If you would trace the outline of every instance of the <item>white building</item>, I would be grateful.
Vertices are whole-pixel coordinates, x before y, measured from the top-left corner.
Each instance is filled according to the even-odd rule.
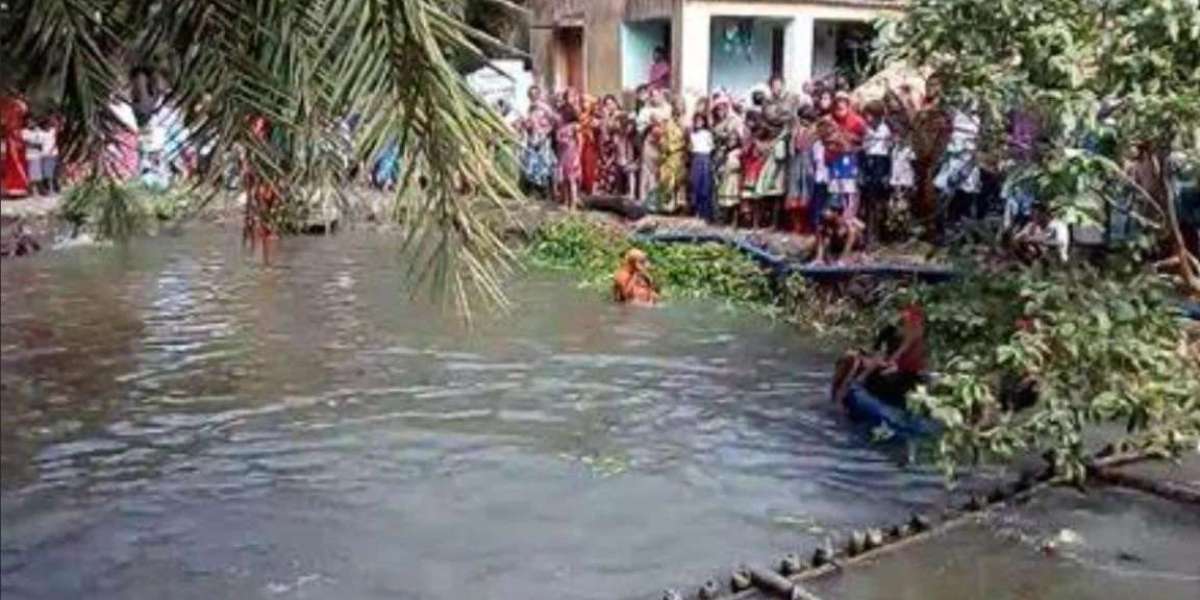
[[[777,75],[782,76],[790,88],[796,88],[805,81],[841,70],[852,73],[865,59],[873,32],[872,23],[877,17],[900,14],[904,2],[896,0],[535,0],[530,49],[539,82],[551,90],[574,85],[594,94],[619,93],[647,82],[653,53],[657,46],[668,50],[672,69],[672,87],[678,92],[700,94],[720,87],[741,94]]]

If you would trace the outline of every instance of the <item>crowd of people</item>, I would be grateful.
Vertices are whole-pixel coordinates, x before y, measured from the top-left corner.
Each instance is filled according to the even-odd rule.
[[[137,89],[139,78],[135,72],[128,93],[114,94],[106,106],[107,142],[100,156],[99,165],[106,175],[122,181],[138,181],[150,187],[162,188],[203,168],[210,162],[214,143],[197,144],[191,139],[182,111],[171,103],[164,89]],[[63,183],[79,179],[93,164],[86,160],[67,163],[60,154],[60,139],[66,124],[61,114],[51,109],[32,110],[23,94],[9,93],[0,97],[0,198],[16,198],[57,195],[62,191]]]
[[[519,158],[521,179],[527,190],[555,198],[568,208],[580,207],[583,196],[619,198],[649,213],[696,216],[710,223],[753,228],[772,228],[815,237],[816,260],[834,262],[868,245],[908,235],[913,217],[939,236],[951,224],[967,216],[979,217],[999,204],[994,169],[981,168],[979,153],[980,120],[971,110],[943,108],[936,79],[929,79],[921,91],[907,82],[889,88],[877,98],[862,103],[841,78],[810,81],[794,92],[777,76],[742,99],[722,90],[688,101],[671,93],[669,67],[660,59],[650,81],[633,92],[627,102],[613,94],[597,99],[572,88],[551,96],[536,86],[529,90],[529,110],[523,115],[502,111],[522,141]],[[133,73],[128,94],[113,99],[108,108],[115,122],[103,163],[110,175],[163,188],[213,162],[213,143],[191,144],[181,110],[171,105],[162,76]],[[62,178],[75,179],[74,165],[63,165],[58,152],[62,119],[53,113],[32,114],[21,96],[9,94],[0,102],[2,191],[5,197],[58,193]],[[1031,199],[1015,188],[1004,217],[1009,242],[1026,245],[1021,256],[1040,256],[1044,247],[1056,246],[1064,254],[1063,224],[1036,219]],[[350,169],[366,175],[371,184],[386,190],[395,188],[404,152],[393,142],[366,168]],[[1015,157],[1033,144],[1037,125],[1016,119],[1011,130]],[[340,124],[348,147],[353,144],[354,118]]]
[[[888,88],[881,98],[859,103],[841,78],[809,81],[798,92],[789,91],[778,76],[743,99],[721,90],[687,103],[661,83],[639,86],[627,106],[615,94],[596,99],[571,88],[550,97],[539,87],[529,89],[529,112],[509,120],[522,139],[521,176],[526,189],[553,198],[570,208],[579,207],[581,196],[622,197],[651,213],[695,216],[711,223],[753,228],[775,228],[793,233],[816,235],[818,259],[834,261],[862,247],[909,232],[897,224],[907,223],[917,196],[927,195],[929,229],[938,232],[966,217],[981,218],[998,200],[998,192],[986,197],[987,177],[978,160],[979,117],[969,110],[946,110],[941,106],[937,81],[931,79],[920,93],[907,83]],[[1015,202],[1012,227],[1023,227],[1033,212],[1030,202]]]

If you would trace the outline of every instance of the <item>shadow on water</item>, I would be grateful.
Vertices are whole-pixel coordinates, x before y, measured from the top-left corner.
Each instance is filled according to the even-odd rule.
[[[896,455],[868,445],[826,402],[828,366],[836,349],[801,338],[795,330],[699,301],[650,311],[610,305],[601,293],[579,290],[562,276],[532,273],[513,285],[514,312],[485,318],[474,330],[405,291],[396,240],[378,234],[283,240],[268,265],[242,251],[234,232],[197,231],[141,242],[131,249],[79,249],[5,263],[0,282],[2,525],[0,568],[4,598],[251,597],[460,597],[465,588],[493,598],[606,598],[636,595],[669,582],[699,579],[712,567],[810,546],[832,531],[895,520],[897,514],[945,502],[941,479],[926,469],[900,467]]]

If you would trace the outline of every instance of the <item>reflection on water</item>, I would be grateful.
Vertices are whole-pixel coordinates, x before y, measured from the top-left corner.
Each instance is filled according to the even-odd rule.
[[[700,303],[647,311],[615,306],[552,275],[532,274],[512,290],[516,312],[486,320],[474,330],[405,293],[394,240],[376,234],[284,240],[268,265],[241,251],[233,234],[207,232],[141,242],[131,249],[78,250],[4,263],[2,279],[2,545],[4,598],[418,597],[607,598],[637,595],[673,582],[698,580],[709,568],[810,546],[829,530],[894,520],[897,513],[944,500],[937,474],[908,470],[846,428],[824,398],[832,348],[807,342],[790,329]]]

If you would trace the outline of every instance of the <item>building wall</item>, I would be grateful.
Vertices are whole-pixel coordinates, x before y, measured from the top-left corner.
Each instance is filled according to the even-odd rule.
[[[754,19],[753,26],[752,50],[749,56],[739,53],[733,54],[723,51],[723,36],[725,28],[737,23],[742,19],[734,17],[715,17],[711,20],[709,88],[725,88],[737,96],[745,96],[753,86],[765,84],[771,76],[773,40],[774,31],[779,28],[785,28],[791,26],[791,20],[779,19]]]
[[[562,89],[565,85],[556,67],[554,27],[582,26],[584,41],[584,77],[587,92],[596,95],[619,92],[631,82],[638,81],[645,75],[634,71],[642,65],[635,59],[631,62],[622,52],[626,39],[625,23],[670,16],[673,78],[675,89],[702,95],[710,89],[710,68],[712,64],[712,18],[717,17],[758,17],[790,20],[785,30],[784,76],[789,87],[797,87],[814,74],[813,49],[815,19],[867,21],[887,13],[899,14],[900,4],[894,0],[531,0],[530,53],[535,80],[548,90]],[[769,34],[763,43],[768,45],[765,76],[755,70],[764,80],[770,71]],[[827,60],[823,52],[819,60]]]
[[[677,0],[679,7],[675,37],[678,43],[676,50],[674,67],[679,88],[685,93],[702,94],[710,90],[710,72],[712,43],[711,26],[714,17],[755,17],[792,19],[785,32],[784,78],[789,88],[796,89],[813,75],[813,55],[814,23],[815,19],[832,20],[868,21],[889,13],[898,14],[899,8],[892,8],[885,2],[874,4],[840,4],[829,2],[758,2],[747,0]]]
[[[657,19],[648,21],[626,22],[621,26],[622,87],[628,91],[649,81],[649,70],[653,60],[653,51],[658,46],[669,46],[669,20]]]
[[[836,22],[826,21],[814,22],[813,37],[813,52],[811,76],[819,78],[834,73],[836,63],[837,33]]]
[[[589,0],[585,22],[585,33],[586,91],[594,95],[618,94],[622,88],[621,28],[625,14],[625,0]]]
[[[583,27],[583,78],[587,92],[594,94],[616,93],[620,91],[622,82],[621,45],[621,26],[625,14],[626,0],[533,0],[531,4],[530,47],[531,62],[536,81],[546,89],[556,91],[565,88],[567,83],[562,75],[561,58],[557,56],[554,29],[564,27]]]

